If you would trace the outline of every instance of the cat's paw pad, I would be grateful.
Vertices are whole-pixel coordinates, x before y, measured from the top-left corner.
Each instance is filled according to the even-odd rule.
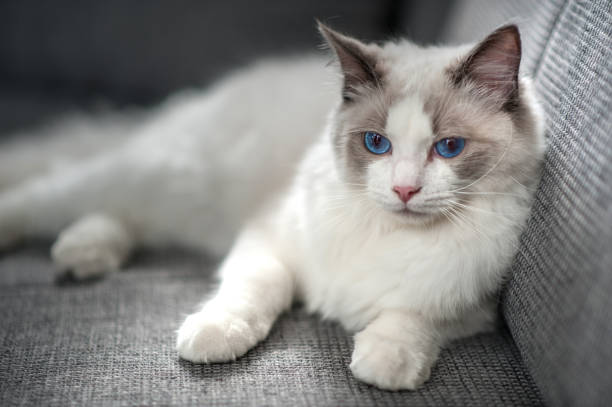
[[[254,346],[260,340],[258,333],[246,320],[228,312],[220,311],[205,310],[188,316],[178,331],[177,344],[178,353],[181,358],[196,363],[211,363],[232,361],[243,355]]]
[[[363,331],[356,336],[355,347],[350,368],[354,376],[359,380],[386,390],[400,390],[404,389],[415,390],[429,378],[431,367],[436,357],[428,352],[412,348],[408,342],[397,341],[380,335],[370,333]]]

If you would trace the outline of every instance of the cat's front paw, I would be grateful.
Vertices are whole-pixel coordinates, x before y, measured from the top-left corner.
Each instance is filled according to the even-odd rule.
[[[365,330],[355,336],[355,348],[353,352],[350,368],[354,376],[359,380],[386,390],[400,390],[404,389],[415,390],[429,378],[431,368],[437,356],[437,351],[431,347],[420,348],[410,341],[397,340]]]
[[[211,363],[232,361],[241,356],[258,343],[262,335],[243,318],[231,313],[217,309],[215,310],[205,308],[204,310],[188,316],[178,331],[177,344],[178,353],[181,358],[196,363]]]

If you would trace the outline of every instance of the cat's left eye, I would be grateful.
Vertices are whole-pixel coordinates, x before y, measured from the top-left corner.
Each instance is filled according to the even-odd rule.
[[[465,146],[465,139],[458,137],[454,137],[452,138],[445,138],[440,140],[434,144],[434,149],[441,157],[446,158],[452,158],[460,154],[463,150]]]
[[[366,148],[371,152],[378,155],[387,153],[391,148],[391,142],[385,137],[375,132],[371,131],[367,131],[364,135],[364,143]]]

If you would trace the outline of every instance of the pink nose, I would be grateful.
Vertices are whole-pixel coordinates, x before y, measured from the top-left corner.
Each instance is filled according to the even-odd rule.
[[[421,190],[421,187],[405,186],[395,186],[394,188],[393,186],[393,191],[397,193],[400,199],[405,203],[409,201],[413,196]]]

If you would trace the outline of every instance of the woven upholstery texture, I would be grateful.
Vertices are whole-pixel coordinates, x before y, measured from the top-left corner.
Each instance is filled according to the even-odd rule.
[[[520,250],[513,267],[513,277],[504,292],[503,311],[513,336],[546,400],[552,405],[605,405],[612,399],[612,237],[612,2],[608,0],[580,1],[545,1],[528,3],[522,1],[516,2],[465,1],[455,12],[457,16],[445,36],[473,40],[485,34],[490,27],[483,27],[475,22],[488,21],[493,26],[508,20],[518,22],[522,31],[525,50],[524,71],[533,76],[547,119],[549,145],[541,183],[528,227],[523,236]]]
[[[184,253],[155,253],[140,257],[127,270],[88,284],[54,284],[52,267],[45,249],[33,247],[24,249],[0,260],[0,406],[29,405],[35,406],[150,405],[356,406],[393,405],[433,406],[456,405],[484,406],[503,405],[541,405],[539,394],[526,371],[507,331],[486,334],[458,342],[443,352],[429,382],[418,392],[385,392],[355,381],[348,368],[352,344],[351,336],[335,323],[326,322],[299,309],[286,313],[274,327],[269,338],[237,362],[212,365],[195,365],[179,360],[174,349],[175,330],[181,320],[213,287],[211,272],[214,266],[203,259]]]

